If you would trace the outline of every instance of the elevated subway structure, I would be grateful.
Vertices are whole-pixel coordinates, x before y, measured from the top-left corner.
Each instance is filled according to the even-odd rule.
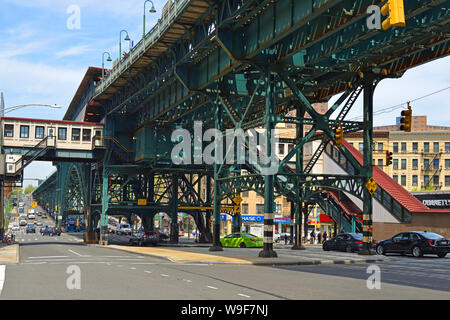
[[[367,26],[368,8],[374,1],[281,0],[277,1],[217,1],[213,6],[204,1],[180,0],[172,3],[166,16],[100,81],[89,78],[80,89],[85,95],[80,94],[67,114],[72,121],[84,113],[84,122],[94,117],[105,124],[103,136],[115,147],[108,148],[103,159],[97,163],[89,185],[92,190],[100,190],[98,202],[90,202],[91,210],[95,205],[101,212],[102,240],[106,240],[107,216],[115,211],[138,212],[144,217],[152,217],[163,207],[172,218],[171,241],[178,242],[176,218],[180,202],[188,203],[192,214],[213,223],[213,250],[219,250],[220,207],[242,191],[255,190],[265,196],[265,244],[260,256],[275,256],[271,245],[274,196],[284,195],[295,204],[296,228],[298,234],[301,213],[309,199],[327,189],[345,191],[364,202],[363,230],[365,246],[371,241],[372,197],[364,185],[372,175],[372,158],[373,96],[376,85],[385,78],[397,78],[410,68],[448,55],[449,1],[405,1],[406,27],[383,30],[371,29]],[[295,146],[279,164],[277,175],[263,174],[261,167],[250,164],[207,164],[197,158],[189,164],[174,163],[170,153],[179,140],[173,142],[172,133],[177,127],[193,132],[195,121],[201,121],[203,130],[214,128],[223,132],[228,129],[249,129],[264,126],[269,132],[278,123],[292,123],[298,127],[296,138],[289,140]],[[310,169],[328,144],[335,140],[335,129],[340,125],[347,132],[364,131],[364,161],[359,163],[344,144],[338,151],[356,168],[353,174],[311,174]],[[317,132],[323,132],[321,147],[307,165],[303,165],[302,148]],[[364,97],[363,109],[364,122],[344,120],[360,94]],[[338,93],[343,94],[324,116],[312,109],[311,103],[326,101]],[[201,140],[191,150],[205,150],[207,144]],[[312,129],[303,136],[303,125],[311,125]],[[286,115],[293,108],[297,111],[295,119]],[[269,146],[272,140],[269,134],[265,140]],[[298,235],[294,247],[301,247]],[[237,151],[232,150],[235,160]]]

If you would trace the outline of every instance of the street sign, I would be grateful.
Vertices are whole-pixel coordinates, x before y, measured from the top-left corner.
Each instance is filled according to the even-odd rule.
[[[378,186],[374,179],[372,178],[374,177],[371,177],[366,184],[367,185],[365,185],[371,195],[373,195],[376,190],[378,187]]]
[[[241,206],[240,205],[236,205],[235,207],[234,205],[234,213],[241,213]]]
[[[138,206],[146,206],[147,204],[147,199],[138,199],[138,203],[137,201]]]
[[[32,202],[32,208],[36,208],[37,206],[37,202]]]
[[[241,196],[239,195],[238,195],[233,198],[233,202],[237,205],[241,205],[240,204],[242,201],[243,200]]]

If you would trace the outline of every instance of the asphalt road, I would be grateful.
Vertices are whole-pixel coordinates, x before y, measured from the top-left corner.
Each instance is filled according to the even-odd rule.
[[[4,266],[4,284],[0,294],[0,299],[105,299],[226,300],[321,299],[450,299],[448,287],[448,278],[445,273],[449,259],[424,259],[414,262],[413,258],[399,257],[398,261],[381,263],[381,289],[368,289],[367,284],[367,264],[323,267],[267,267],[263,266],[191,263],[175,263],[153,257],[96,246],[87,246],[79,242],[80,234],[62,234],[59,238],[19,232],[16,237],[20,244],[20,263]],[[400,267],[409,265],[422,270],[409,268],[408,282]],[[431,270],[438,272],[441,278],[424,275]],[[427,288],[424,283],[428,279],[436,279]],[[420,273],[420,283],[410,280],[418,278],[416,273]],[[399,279],[400,283],[395,283],[394,279]],[[440,278],[441,284],[436,283]]]

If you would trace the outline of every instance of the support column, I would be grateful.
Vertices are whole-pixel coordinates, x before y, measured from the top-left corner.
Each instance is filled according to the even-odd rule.
[[[173,174],[172,179],[172,191],[171,212],[171,219],[170,238],[170,242],[173,244],[178,244],[179,242],[179,236],[178,215],[178,176]]]
[[[273,224],[274,214],[273,210],[274,202],[274,179],[275,175],[267,173],[264,176],[264,220],[263,243],[263,250],[259,253],[259,257],[277,257],[277,253],[273,249]],[[274,128],[276,99],[274,75],[270,73],[270,69],[268,67],[266,77],[266,107],[265,118],[266,140],[266,152],[269,162],[265,167],[270,167],[270,161],[272,161],[272,132]]]
[[[240,213],[238,213],[233,217],[232,232],[233,233],[241,232],[242,218]]]
[[[373,141],[373,104],[374,84],[373,79],[370,75],[365,81],[364,86],[364,94],[363,111],[365,128],[363,132],[364,137],[363,142],[364,157],[363,168],[364,182],[366,183],[373,174],[373,169],[372,165],[373,151],[372,147]],[[363,246],[359,253],[361,255],[372,255],[376,253],[371,249],[372,237],[372,221],[373,197],[364,185],[363,192]]]
[[[223,160],[218,158],[219,150],[219,144],[216,138],[215,141],[215,150],[214,173],[214,187],[213,210],[213,241],[212,245],[209,249],[209,251],[224,251],[220,242],[220,206],[221,198],[219,176],[220,161]],[[223,111],[221,103],[216,103],[216,108],[215,129],[222,132],[223,126],[222,111]]]
[[[5,215],[4,208],[4,181],[2,180],[0,180],[0,222],[0,235],[2,238],[5,234],[5,218],[4,213]]]
[[[100,220],[100,244],[105,245],[109,244],[108,243],[108,235],[107,231],[108,225],[108,217],[107,213],[109,205],[109,201],[110,197],[108,192],[109,174],[106,168],[104,166],[103,170],[102,193],[102,210]]]

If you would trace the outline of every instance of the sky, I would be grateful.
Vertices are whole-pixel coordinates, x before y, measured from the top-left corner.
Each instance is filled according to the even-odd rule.
[[[7,116],[53,119],[62,119],[84,74],[89,66],[102,67],[102,53],[108,51],[114,61],[118,56],[120,30],[126,29],[135,44],[142,38],[144,0],[0,0],[0,80],[0,91],[4,93],[6,107],[24,104],[59,104],[62,109],[53,109],[41,107],[30,107],[11,112]],[[409,70],[401,79],[383,80],[376,88],[374,102],[374,111],[407,102],[450,86],[450,56]],[[413,103],[413,115],[428,115],[428,124],[450,126],[450,112],[445,112],[447,103],[450,99],[450,89]],[[54,168],[51,163],[34,162],[25,171],[25,178],[45,178],[53,172]],[[382,125],[395,124],[395,118],[400,115],[400,109],[374,116],[374,125]],[[153,0],[157,13],[146,13],[147,32],[155,23],[160,16],[165,1]],[[362,115],[362,99],[358,99],[357,103],[346,119]],[[105,62],[105,67],[111,67],[111,62]],[[37,185],[35,181],[30,181],[24,183]],[[124,41],[122,45],[125,49],[129,45]],[[330,102],[334,102],[338,97],[333,97]]]

